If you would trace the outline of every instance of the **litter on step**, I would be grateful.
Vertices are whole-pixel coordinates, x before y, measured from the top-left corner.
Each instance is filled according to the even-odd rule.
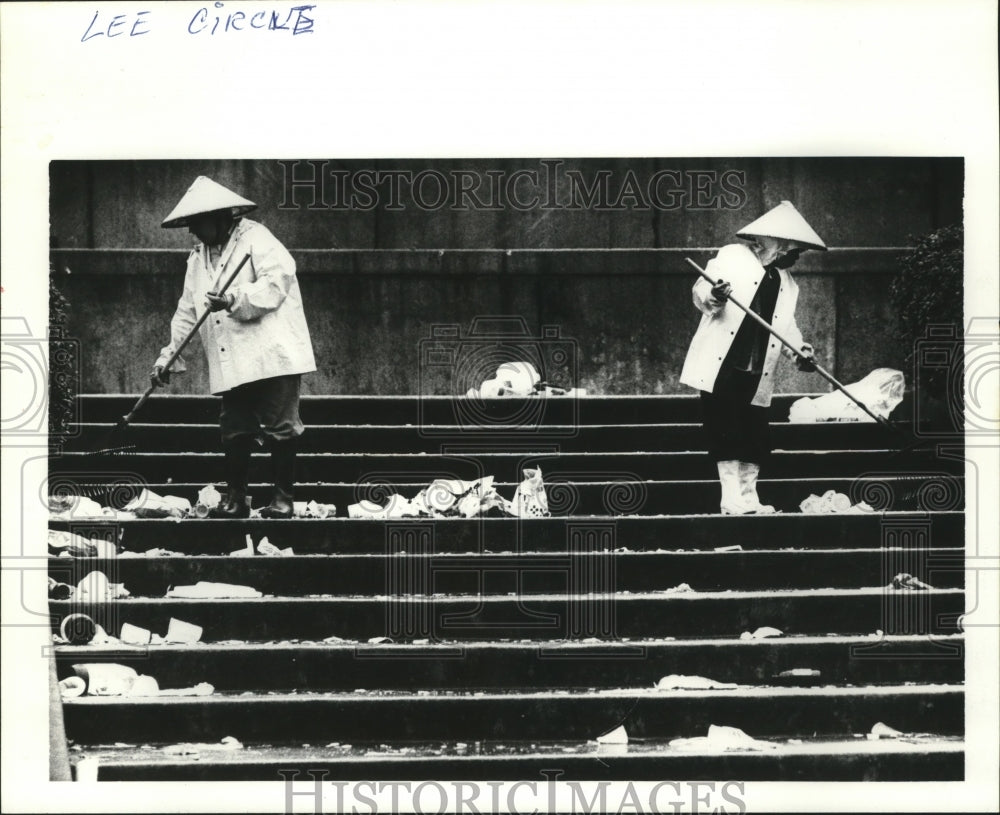
[[[165,596],[169,598],[199,599],[204,598],[258,598],[263,597],[263,593],[248,586],[206,581],[200,581],[193,585],[185,585],[170,587]]]
[[[358,519],[380,520],[411,517],[479,517],[492,514],[525,518],[532,517],[549,517],[548,502],[540,468],[527,468],[523,471],[524,479],[517,487],[512,501],[503,498],[494,487],[494,476],[488,476],[471,481],[456,479],[436,479],[410,500],[396,493],[389,496],[384,506],[369,500],[363,500],[348,507],[348,517]]]
[[[71,698],[84,695],[95,696],[119,696],[142,697],[166,695],[167,696],[206,696],[214,693],[214,688],[211,684],[203,682],[191,687],[174,689],[161,689],[156,679],[148,675],[138,674],[134,668],[116,663],[85,663],[72,665],[75,676],[66,678],[59,683],[60,691],[63,698]]]
[[[705,677],[673,674],[663,677],[658,681],[655,687],[659,690],[722,690],[735,689],[739,687],[736,683],[720,682]]]
[[[685,751],[699,751],[704,750],[715,751],[746,750],[759,751],[776,749],[777,745],[772,743],[755,739],[739,728],[727,726],[719,726],[714,724],[709,726],[707,736],[700,737],[672,739],[669,743],[670,748]]]
[[[874,512],[873,508],[865,502],[852,505],[850,498],[846,495],[833,490],[828,490],[821,497],[813,494],[800,503],[800,510],[805,514],[861,514]]]
[[[844,386],[850,392],[880,418],[887,418],[903,399],[905,388],[905,380],[901,371],[887,368],[877,368],[860,381]],[[793,423],[827,422],[832,421],[867,422],[874,423],[874,419],[863,411],[841,391],[834,391],[815,398],[802,397],[790,406],[789,421]]]

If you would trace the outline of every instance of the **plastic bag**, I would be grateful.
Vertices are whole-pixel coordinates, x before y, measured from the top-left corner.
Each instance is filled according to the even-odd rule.
[[[880,418],[887,418],[903,399],[905,388],[905,379],[902,371],[886,368],[878,368],[859,381],[844,387]],[[792,404],[788,420],[793,423],[804,423],[830,421],[851,421],[871,423],[875,421],[839,390],[815,398],[803,397]]]
[[[523,471],[524,479],[518,486],[511,504],[511,508],[514,515],[521,518],[540,517],[550,517],[546,492],[540,468],[527,468]]]

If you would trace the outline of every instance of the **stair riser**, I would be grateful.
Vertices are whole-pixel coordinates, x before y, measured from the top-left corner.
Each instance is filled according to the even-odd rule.
[[[707,756],[671,755],[635,755],[617,756],[610,753],[580,757],[555,754],[542,757],[477,757],[459,761],[452,757],[416,760],[381,756],[351,763],[316,750],[317,758],[307,761],[215,763],[205,754],[199,761],[142,765],[101,764],[98,779],[112,781],[282,781],[295,778],[294,792],[313,792],[316,777],[325,782],[362,779],[372,781],[394,780],[418,782],[427,779],[520,781],[535,780],[541,785],[558,772],[559,780],[660,781],[673,778],[696,780],[740,779],[747,781],[815,781],[840,782],[881,781],[962,781],[965,776],[963,753],[930,749],[926,752],[884,755],[846,755],[840,754],[772,756],[766,753],[731,753]],[[678,800],[675,787],[667,786],[660,789],[653,806],[667,807]],[[612,809],[631,799],[609,792],[607,800]],[[433,786],[425,792],[427,801],[440,800]],[[681,800],[690,801],[690,790],[682,786]],[[589,801],[594,792],[588,789],[585,794]],[[730,791],[733,798],[739,794],[735,787]],[[704,797],[704,787],[695,793]]]
[[[490,400],[474,403],[465,399],[397,397],[347,398],[332,396],[319,397],[303,396],[300,405],[300,413],[305,424],[385,424],[402,425],[481,424],[489,421],[537,425],[542,424],[580,425],[634,423],[701,422],[702,410],[699,396],[694,394],[643,398],[517,399]],[[218,421],[222,399],[206,396],[161,396],[148,400],[136,420],[157,423],[202,423]],[[116,422],[133,408],[138,396],[80,395],[81,422]],[[790,406],[800,395],[775,395],[771,408],[772,421],[786,421]],[[904,402],[893,414],[899,418],[909,417],[908,403]]]
[[[623,546],[635,551],[670,549],[709,549],[738,544],[745,550],[786,548],[837,549],[904,547],[909,551],[930,546],[961,551],[965,545],[963,513],[944,513],[884,516],[877,514],[826,516],[797,514],[753,517],[645,517],[550,519],[462,519],[428,520],[404,519],[397,521],[303,519],[282,521],[160,520],[109,522],[103,520],[51,521],[49,527],[114,541],[121,537],[125,549],[138,552],[158,547],[193,554],[227,554],[246,545],[245,536],[250,533],[256,543],[263,535],[280,547],[292,546],[296,554],[320,553],[455,552],[553,552],[610,550]]]
[[[964,678],[964,645],[959,639],[924,640],[852,642],[805,642],[793,639],[715,644],[705,642],[640,645],[625,643],[578,647],[523,645],[500,648],[474,644],[451,648],[411,646],[394,649],[370,645],[210,650],[204,647],[117,650],[63,647],[56,652],[59,678],[73,675],[72,665],[87,662],[110,662],[131,666],[138,672],[155,677],[162,688],[186,687],[195,682],[210,682],[220,693],[252,690],[351,690],[364,687],[403,690],[482,688],[650,687],[669,674],[696,675],[745,685],[792,683],[808,685],[811,679],[781,680],[777,673],[803,667],[821,671],[821,683],[888,684],[905,682],[958,683]]]
[[[377,453],[440,453],[442,445],[467,443],[474,440],[486,441],[496,449],[509,445],[537,444],[556,445],[561,452],[592,453],[628,450],[665,451],[706,450],[706,438],[701,425],[678,425],[663,427],[649,427],[641,425],[589,427],[585,426],[529,427],[485,429],[344,426],[336,427],[308,427],[300,442],[302,452]],[[877,424],[780,424],[771,426],[771,439],[775,447],[783,449],[887,449],[898,445],[899,438]],[[173,451],[181,441],[186,451],[216,452],[221,449],[219,426],[153,425],[131,426],[123,443],[135,445],[137,452]],[[78,437],[67,440],[66,451],[88,451],[113,428],[109,425],[85,425]],[[371,421],[365,417],[357,417],[366,424]]]
[[[171,616],[204,627],[204,641],[301,639],[320,640],[332,635],[362,641],[378,636],[389,636],[396,640],[424,639],[441,640],[523,639],[540,640],[575,638],[734,636],[761,626],[775,626],[790,634],[866,634],[880,629],[889,634],[957,634],[954,620],[965,611],[962,593],[930,594],[919,593],[774,596],[679,599],[668,595],[654,599],[620,596],[575,601],[511,597],[479,604],[475,599],[451,598],[381,600],[377,599],[206,601],[131,600],[92,605],[50,600],[54,633],[65,615],[76,612],[86,613],[110,632],[117,632],[125,621],[164,634]]]
[[[675,695],[605,698],[598,696],[493,697],[487,701],[473,697],[393,697],[357,694],[356,698],[315,698],[260,700],[233,699],[175,704],[131,700],[120,704],[98,705],[68,702],[64,705],[67,737],[79,743],[145,743],[153,733],[159,741],[216,741],[228,735],[246,743],[356,742],[426,740],[479,740],[562,739],[585,742],[623,724],[631,738],[663,739],[705,734],[710,724],[727,724],[760,738],[807,734],[848,737],[853,733],[867,733],[878,720],[904,731],[959,735],[964,727],[964,701],[961,689],[950,693],[841,696],[760,697]]]
[[[555,516],[644,514],[649,515],[715,514],[719,512],[720,488],[718,481],[649,483],[623,477],[609,484],[560,481],[557,473],[554,478],[545,477],[550,512]],[[799,513],[801,504],[810,494],[821,495],[831,489],[848,496],[854,502],[866,501],[876,511],[934,511],[942,508],[942,495],[947,496],[945,506],[953,510],[964,509],[964,488],[961,480],[954,476],[914,478],[904,476],[884,477],[874,481],[847,479],[771,480],[758,484],[760,499],[785,513]],[[336,517],[348,517],[348,505],[367,499],[384,506],[393,492],[412,499],[424,485],[407,483],[392,484],[377,483],[356,485],[298,484],[294,500],[336,505]],[[123,490],[111,475],[106,481],[80,484],[75,491],[104,504],[120,508],[140,493],[145,486],[137,483]],[[147,483],[146,488],[159,495],[177,495],[194,503],[203,484]],[[273,497],[273,486],[262,483],[251,487],[252,507],[265,507]],[[497,485],[499,494],[512,498],[516,488],[514,484]],[[224,492],[226,484],[219,482],[219,489]]]
[[[534,452],[519,454],[490,453],[459,455],[332,455],[315,454],[298,456],[296,473],[298,482],[341,482],[351,484],[367,482],[395,483],[410,480],[423,485],[437,478],[474,479],[492,474],[499,482],[519,483],[525,467],[540,467],[547,480],[712,480],[718,477],[717,467],[706,453],[616,453],[601,455],[582,453],[555,454]],[[963,462],[936,458],[932,453],[912,453],[897,456],[881,451],[833,451],[820,454],[807,451],[773,453],[765,470],[768,478],[849,478],[882,473],[896,473],[917,476],[923,473],[961,475]],[[139,472],[145,482],[218,482],[224,479],[224,461],[221,453],[175,453],[103,455],[70,453],[50,458],[50,475],[71,483],[88,483],[92,474]],[[250,469],[250,481],[271,483],[271,468],[268,454],[254,454]]]
[[[74,586],[94,569],[103,572],[114,583],[124,583],[133,596],[162,597],[170,586],[192,584],[200,580],[250,585],[266,594],[290,596],[313,594],[358,595],[396,592],[405,578],[407,590],[416,593],[563,593],[584,588],[588,580],[600,591],[661,591],[686,582],[697,591],[829,588],[857,588],[886,585],[900,572],[907,572],[938,588],[963,588],[965,575],[961,558],[951,550],[881,551],[800,551],[662,554],[603,554],[580,556],[409,556],[257,557],[251,558],[181,557],[107,560],[51,558],[48,576]],[[278,538],[270,541],[280,546],[290,542]]]

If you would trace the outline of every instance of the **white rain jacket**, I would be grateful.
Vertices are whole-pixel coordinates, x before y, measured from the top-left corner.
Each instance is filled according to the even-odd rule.
[[[680,377],[680,383],[705,392],[712,392],[719,370],[744,319],[748,319],[743,311],[729,302],[716,306],[710,302],[711,284],[700,276],[692,291],[694,304],[704,314],[689,348]],[[724,246],[708,265],[706,271],[711,278],[731,283],[731,294],[748,308],[766,272],[751,249],[741,243]],[[797,348],[802,348],[803,340],[794,317],[799,288],[787,270],[779,270],[780,285],[771,325]],[[770,406],[773,391],[775,371],[780,353],[793,358],[793,353],[772,336],[767,346],[760,383],[751,403],[757,406]]]
[[[207,357],[211,393],[218,394],[245,383],[278,376],[313,372],[316,367],[293,258],[265,226],[245,218],[238,222],[215,267],[210,264],[208,248],[199,242],[188,258],[183,291],[171,322],[171,341],[161,352],[156,364],[163,365],[193,327],[199,314],[206,310],[206,292],[219,288],[248,252],[252,256],[227,291],[236,297],[232,310],[211,313],[198,331]],[[170,370],[178,373],[187,370],[184,361],[179,357]]]

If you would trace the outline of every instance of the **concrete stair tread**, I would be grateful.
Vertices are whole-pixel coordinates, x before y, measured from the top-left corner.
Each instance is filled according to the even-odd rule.
[[[513,593],[500,595],[435,593],[431,594],[367,594],[347,595],[315,594],[303,596],[276,596],[268,595],[258,598],[234,597],[142,597],[136,596],[104,601],[49,600],[53,608],[71,607],[126,606],[141,603],[152,603],[183,606],[208,602],[222,602],[242,605],[279,603],[286,604],[324,602],[330,603],[381,600],[397,602],[426,603],[429,599],[449,602],[476,601],[486,603],[507,603],[513,598],[536,601],[574,601],[583,602],[592,601],[596,594],[602,599],[614,599],[619,602],[667,599],[691,602],[725,599],[730,600],[748,600],[778,596],[790,598],[834,596],[848,599],[852,597],[882,596],[890,594],[883,586],[854,588],[741,590],[726,591],[675,591],[670,588],[657,591],[611,591],[592,593]],[[932,588],[924,591],[894,590],[891,594],[904,597],[959,595],[965,593],[963,588]]]
[[[780,739],[766,740],[774,748],[757,751],[678,750],[669,746],[669,740],[633,740],[625,745],[601,745],[587,741],[542,742],[451,741],[295,746],[247,745],[243,750],[199,749],[198,755],[171,756],[166,745],[88,747],[70,752],[74,767],[85,760],[100,780],[269,780],[294,779],[297,794],[311,792],[314,776],[325,781],[359,779],[419,782],[427,778],[519,780],[535,777],[544,790],[544,771],[561,770],[560,781],[605,779],[658,781],[671,777],[698,780],[729,778],[764,781],[867,780],[903,781],[916,779],[961,780],[964,776],[964,741],[955,735],[871,741],[864,738],[803,738],[799,744]],[[656,799],[661,806],[676,799],[668,786]],[[608,803],[613,809],[621,799],[609,794]]]
[[[837,698],[918,696],[925,697],[964,694],[964,685],[937,685],[933,684],[850,686],[840,684],[811,687],[789,687],[777,685],[743,686],[731,689],[690,689],[660,690],[652,687],[622,688],[507,689],[501,692],[496,689],[428,690],[360,689],[349,691],[298,690],[294,692],[271,691],[266,693],[246,692],[215,693],[208,696],[157,696],[135,697],[111,696],[83,696],[64,700],[64,705],[71,707],[159,705],[175,707],[197,707],[238,703],[248,705],[267,705],[276,702],[296,704],[323,701],[338,703],[365,702],[375,699],[390,699],[415,705],[446,700],[466,701],[472,698],[486,703],[505,700],[534,700],[596,698],[624,701],[640,699],[712,699],[723,697],[730,699],[784,699],[790,701],[817,697],[833,699]]]
[[[390,648],[415,653],[443,651],[453,651],[458,644],[465,653],[475,650],[515,651],[551,649],[583,653],[587,651],[601,652],[639,648],[674,649],[697,647],[728,649],[732,647],[768,649],[777,644],[793,644],[805,647],[818,644],[831,645],[926,644],[927,635],[898,635],[886,634],[882,636],[829,634],[822,636],[795,634],[787,634],[783,637],[742,640],[737,637],[691,638],[633,638],[593,642],[578,640],[533,640],[529,643],[494,640],[490,641],[465,640],[458,642],[439,641],[423,643],[398,643],[391,646],[354,641],[335,643],[308,640],[169,643],[154,646],[106,645],[75,645],[61,644],[54,647],[57,654],[80,659],[129,653],[170,652],[221,652],[248,651],[252,652],[312,650],[341,651],[373,650]],[[958,645],[964,642],[964,634],[942,634],[934,637],[934,641]]]

